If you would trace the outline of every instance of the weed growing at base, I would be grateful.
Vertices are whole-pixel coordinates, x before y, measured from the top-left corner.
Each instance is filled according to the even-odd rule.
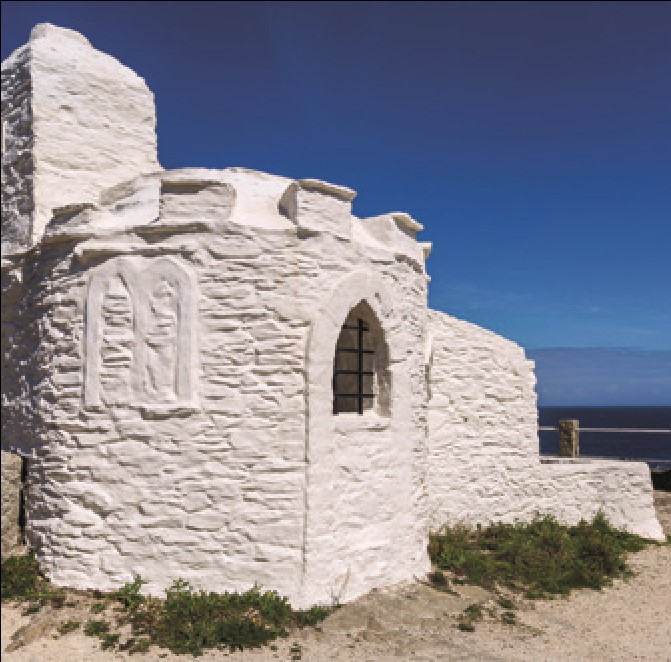
[[[154,644],[166,648],[177,654],[200,655],[205,648],[227,648],[231,650],[258,647],[280,636],[287,636],[289,626],[315,625],[329,614],[331,610],[321,607],[315,607],[307,611],[294,611],[285,598],[274,591],[262,592],[257,586],[243,593],[216,593],[201,591],[195,592],[187,581],[177,580],[167,591],[165,600],[144,597],[139,593],[142,581],[138,576],[134,582],[125,586],[116,596],[125,604],[125,610],[134,636],[143,636]]]
[[[611,583],[613,578],[630,576],[631,572],[626,563],[626,553],[638,551],[655,542],[613,528],[602,513],[598,513],[591,522],[582,521],[576,526],[561,526],[552,516],[538,517],[529,524],[498,524],[473,530],[462,527],[444,528],[431,536],[428,548],[432,563],[439,568],[454,573],[457,578],[488,588],[494,588],[497,584],[522,591],[527,598],[544,598],[559,594],[566,595],[574,588],[588,588],[599,589]]]
[[[32,602],[26,609],[27,614],[36,613],[44,606],[48,604],[55,608],[62,608],[65,603],[65,590],[52,587],[41,573],[36,559],[31,555],[10,557],[2,561],[0,584],[0,597],[1,601],[17,599]]]
[[[167,591],[165,599],[142,596],[141,589],[144,582],[139,576],[110,595],[95,590],[90,594],[97,601],[90,609],[91,614],[100,614],[116,602],[114,623],[93,619],[87,621],[82,628],[85,635],[99,638],[103,650],[117,650],[131,653],[144,653],[153,645],[166,648],[177,654],[199,655],[207,648],[239,650],[261,646],[278,637],[288,636],[290,627],[316,626],[334,610],[319,605],[307,610],[293,610],[286,599],[274,591],[261,591],[257,585],[244,593],[217,593],[194,590],[187,581],[176,580]],[[29,602],[28,612],[34,613],[47,603],[56,608],[66,606],[64,590],[53,588],[40,572],[38,564],[32,556],[10,557],[2,562],[2,600],[16,600]],[[80,621],[69,620],[58,627],[58,632],[63,636],[81,627]],[[120,641],[121,635],[115,630],[128,623],[133,631],[126,641]]]
[[[8,558],[2,562],[2,571],[0,585],[0,594],[2,601],[17,598],[31,598],[35,596],[42,578],[40,572],[37,562],[33,556],[18,556]]]

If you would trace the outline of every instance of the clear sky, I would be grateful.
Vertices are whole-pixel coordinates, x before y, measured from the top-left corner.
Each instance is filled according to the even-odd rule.
[[[362,217],[397,210],[407,211],[426,226],[421,238],[435,243],[427,268],[432,276],[429,304],[509,337],[527,348],[582,348],[560,356],[564,368],[570,356],[585,357],[584,348],[628,348],[642,351],[648,366],[653,355],[670,366],[671,350],[671,2],[427,2],[20,2],[2,2],[2,57],[24,42],[35,23],[47,21],[83,32],[95,47],[111,54],[142,75],[156,95],[160,160],[165,168],[245,166],[297,178],[320,178],[358,190],[353,212]],[[671,404],[671,373],[661,372],[651,404]],[[601,380],[627,380],[626,368]]]

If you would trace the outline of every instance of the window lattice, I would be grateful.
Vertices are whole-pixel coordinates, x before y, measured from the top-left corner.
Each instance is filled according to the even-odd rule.
[[[370,327],[363,319],[357,318],[355,324],[344,322],[336,347],[333,378],[333,410],[334,414],[345,412],[356,412],[363,415],[365,409],[372,409],[374,402],[374,357],[375,353],[370,340]]]

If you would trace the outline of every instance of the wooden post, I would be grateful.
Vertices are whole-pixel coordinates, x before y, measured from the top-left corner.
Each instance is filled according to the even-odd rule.
[[[559,457],[579,457],[579,420],[560,420],[558,425],[559,431]]]

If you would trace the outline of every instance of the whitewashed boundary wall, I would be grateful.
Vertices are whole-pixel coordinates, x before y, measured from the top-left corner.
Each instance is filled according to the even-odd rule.
[[[650,538],[665,539],[654,511],[652,487],[646,463],[579,459],[571,461],[540,461],[537,428],[537,416],[533,362],[527,360],[521,347],[487,330],[436,311],[429,311],[429,334],[432,339],[430,370],[429,430],[430,434],[427,478],[431,527],[435,529],[445,524],[527,521],[537,513],[555,515],[562,523],[573,524],[602,510],[615,525]]]

